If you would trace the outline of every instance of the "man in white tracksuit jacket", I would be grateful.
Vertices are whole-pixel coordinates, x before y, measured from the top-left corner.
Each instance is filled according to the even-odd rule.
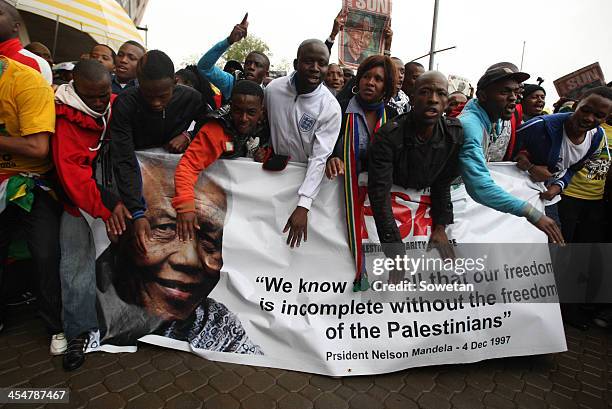
[[[308,163],[305,179],[297,193],[299,197],[296,208],[289,218],[283,232],[289,231],[287,242],[292,248],[300,245],[302,238],[307,241],[307,215],[313,201],[318,193],[325,170],[326,162],[332,152],[339,134],[341,123],[341,109],[336,99],[322,83],[327,71],[329,60],[329,50],[321,40],[306,40],[300,45],[294,65],[296,71],[290,75],[272,81],[265,90],[265,100],[270,127],[272,146],[275,154],[289,155],[290,161]]]

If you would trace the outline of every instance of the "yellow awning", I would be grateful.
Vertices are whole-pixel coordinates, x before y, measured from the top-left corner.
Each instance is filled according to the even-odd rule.
[[[116,50],[126,41],[131,40],[142,42],[142,38],[136,27],[124,9],[114,0],[9,0],[17,9],[33,13],[70,26],[88,34],[100,43],[107,44]]]

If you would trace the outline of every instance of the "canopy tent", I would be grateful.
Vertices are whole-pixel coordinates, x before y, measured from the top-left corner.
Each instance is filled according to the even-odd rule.
[[[32,41],[40,41],[46,44],[52,51],[56,60],[74,59],[74,54],[89,50],[90,46],[95,42],[107,44],[116,50],[127,40],[143,41],[133,22],[122,7],[114,0],[9,0],[22,14]],[[68,58],[64,57],[69,54],[67,47],[73,49],[77,48],[81,51],[72,51],[72,56]],[[50,39],[48,35],[51,27],[52,33]],[[78,32],[84,33],[88,36],[81,36]],[[39,37],[44,33],[44,39]]]

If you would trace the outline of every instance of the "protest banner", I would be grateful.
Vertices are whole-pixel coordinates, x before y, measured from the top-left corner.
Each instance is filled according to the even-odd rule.
[[[360,375],[386,373],[417,366],[471,362],[499,357],[560,352],[566,348],[545,236],[524,220],[488,209],[472,202],[461,186],[454,190],[455,222],[447,231],[455,243],[506,243],[495,246],[474,244],[475,248],[456,248],[457,256],[451,269],[434,264],[441,261],[434,252],[423,253],[431,225],[428,191],[395,191],[393,197],[394,211],[410,258],[424,264],[434,261],[431,280],[426,268],[407,268],[401,290],[389,287],[389,269],[383,265],[371,212],[366,201],[364,243],[371,288],[366,292],[352,292],[355,265],[348,247],[341,180],[324,181],[308,217],[308,241],[294,249],[288,247],[282,230],[297,201],[297,191],[304,178],[305,165],[291,164],[282,172],[267,172],[251,160],[220,160],[201,175],[195,188],[197,216],[201,227],[194,242],[180,242],[176,235],[176,215],[170,204],[174,193],[173,175],[179,156],[165,153],[139,152],[146,212],[152,235],[146,255],[136,251],[129,232],[113,246],[97,234],[97,284],[102,350],[117,351],[116,346],[134,346],[137,340],[194,353],[211,360],[287,369],[331,375]],[[497,182],[519,196],[536,202],[538,193],[515,167],[501,165],[491,170]],[[470,289],[471,282],[480,285]]]
[[[383,32],[386,27],[390,25],[392,0],[343,0],[343,12],[346,13],[346,22],[343,29],[340,33],[340,44],[338,45],[339,61],[341,65],[351,68],[357,68],[363,60],[372,55],[379,54],[383,54],[384,48],[384,37]]]
[[[606,84],[602,70],[598,62],[596,62],[564,76],[554,81],[554,85],[560,97],[564,97],[575,100],[579,99],[582,94],[589,89],[599,86],[605,86]]]

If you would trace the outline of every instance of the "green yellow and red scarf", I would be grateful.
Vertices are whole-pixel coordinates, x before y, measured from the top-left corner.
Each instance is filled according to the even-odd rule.
[[[345,171],[344,183],[345,193],[346,218],[350,250],[354,258],[356,269],[356,274],[353,286],[353,292],[366,291],[369,287],[367,272],[364,265],[364,256],[362,248],[362,240],[365,221],[363,206],[367,192],[367,187],[359,187],[358,180],[360,151],[359,144],[359,131],[357,118],[355,113],[346,113],[346,123],[344,131],[344,147],[343,151]],[[376,105],[379,115],[375,128],[370,137],[370,143],[378,129],[385,124],[387,118],[383,103]]]

